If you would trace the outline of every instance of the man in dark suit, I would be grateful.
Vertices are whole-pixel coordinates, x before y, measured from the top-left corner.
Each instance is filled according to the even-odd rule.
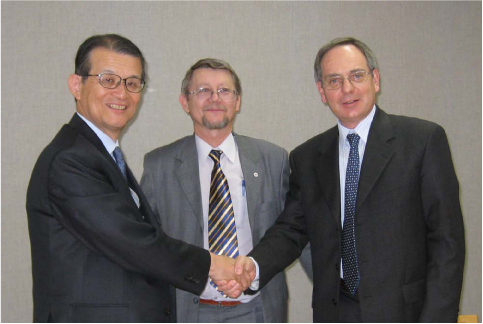
[[[222,171],[226,177],[233,207],[234,227],[236,232],[238,253],[245,254],[256,244],[282,211],[288,186],[289,169],[287,152],[274,144],[233,133],[235,117],[240,108],[242,92],[240,80],[230,65],[222,60],[208,58],[197,61],[186,73],[179,98],[182,108],[192,119],[195,133],[146,154],[141,185],[154,212],[159,217],[162,228],[168,235],[211,251],[213,247],[209,245],[211,229],[210,184],[214,161],[209,157],[211,150],[221,150],[220,162]],[[282,271],[272,279],[261,292],[255,295],[243,295],[233,299],[226,299],[208,283],[199,298],[188,291],[176,290],[177,310],[177,319],[181,322],[277,322],[287,322],[287,302],[288,296],[285,275]]]
[[[259,287],[263,287],[273,276],[296,258],[310,240],[313,264],[314,284],[313,296],[314,322],[456,322],[462,284],[465,250],[463,224],[459,198],[459,188],[446,135],[441,127],[428,121],[387,114],[375,104],[376,94],[379,90],[379,72],[374,54],[364,43],[352,38],[343,38],[334,40],[320,49],[315,61],[315,77],[322,100],[338,118],[338,125],[315,137],[293,150],[290,156],[291,176],[285,208],[275,224],[249,255],[259,264]],[[249,257],[239,257],[235,269],[243,267],[253,272],[255,267]]]
[[[123,128],[136,112],[145,80],[144,59],[139,49],[130,41],[120,36],[111,34],[90,37],[80,46],[76,58],[75,73],[68,78],[69,89],[75,98],[77,112],[42,152],[33,170],[27,194],[27,207],[32,257],[34,312],[34,322],[165,322],[170,320],[172,304],[169,284],[200,295],[210,275],[214,282],[233,272],[234,260],[214,255],[203,249],[169,237],[162,231],[132,173],[126,166],[118,145],[118,139]]]

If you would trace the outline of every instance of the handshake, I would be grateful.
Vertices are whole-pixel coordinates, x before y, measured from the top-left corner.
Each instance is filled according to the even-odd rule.
[[[253,261],[249,257],[243,256],[239,256],[235,259],[225,256],[210,253],[211,259],[211,264],[209,274],[209,276],[214,283],[218,286],[218,290],[223,292],[227,297],[236,298],[241,295],[242,292],[249,288],[256,275],[256,267]]]

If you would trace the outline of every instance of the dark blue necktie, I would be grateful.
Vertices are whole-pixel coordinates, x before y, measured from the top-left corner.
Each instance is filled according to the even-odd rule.
[[[358,146],[360,137],[356,134],[348,134],[347,138],[350,144],[350,149],[348,162],[346,171],[345,190],[344,223],[342,233],[342,260],[344,281],[349,290],[354,295],[359,285],[359,275],[357,263],[357,258],[355,242],[354,221],[359,175],[359,157]]]
[[[114,149],[113,154],[114,156],[117,164],[122,173],[125,179],[126,178],[127,180],[126,171],[126,164],[121,150],[118,146]]]

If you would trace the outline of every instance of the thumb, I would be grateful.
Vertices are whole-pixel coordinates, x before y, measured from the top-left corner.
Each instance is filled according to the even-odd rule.
[[[243,261],[247,258],[244,256],[240,256],[236,258],[235,263],[235,274],[237,275],[241,275],[243,272],[245,264],[245,261]]]

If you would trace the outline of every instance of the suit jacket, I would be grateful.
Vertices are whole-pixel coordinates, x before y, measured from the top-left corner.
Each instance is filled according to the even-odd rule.
[[[169,145],[157,149],[145,155],[144,170],[141,185],[155,213],[160,219],[161,225],[164,231],[175,238],[203,247],[203,218],[199,172],[198,157],[194,134],[181,139]],[[275,221],[282,210],[288,185],[289,166],[287,152],[283,149],[268,142],[234,134],[238,148],[240,161],[245,181],[247,197],[248,215],[254,244],[258,243],[265,232]],[[266,322],[287,322],[287,287],[284,273],[278,273],[261,292],[264,313]],[[191,293],[177,290],[177,314],[179,322],[198,322],[199,298]],[[258,177],[254,177],[254,173],[258,173]]]
[[[114,161],[97,136],[81,118],[75,114],[69,124],[64,126],[49,145],[43,150],[33,170],[27,194],[27,208],[32,257],[34,313],[34,322],[58,321],[62,322],[169,322],[171,310],[170,284],[196,294],[201,294],[207,281],[210,264],[210,256],[206,251],[171,238],[162,231],[131,171],[127,170],[129,186],[139,195],[141,206],[139,210],[132,198],[128,184]]]
[[[463,223],[459,200],[459,189],[445,132],[441,127],[433,123],[413,118],[389,115],[378,108],[371,126],[361,168],[355,215],[355,236],[360,275],[359,294],[363,320],[367,322],[456,322],[462,282],[465,249]],[[275,274],[296,258],[306,243],[310,240],[312,253],[314,280],[313,298],[314,322],[338,322],[338,312],[341,247],[341,230],[338,137],[338,128],[334,127],[294,149],[290,156],[291,170],[289,190],[284,211],[272,228],[250,254],[259,263],[261,288]]]

